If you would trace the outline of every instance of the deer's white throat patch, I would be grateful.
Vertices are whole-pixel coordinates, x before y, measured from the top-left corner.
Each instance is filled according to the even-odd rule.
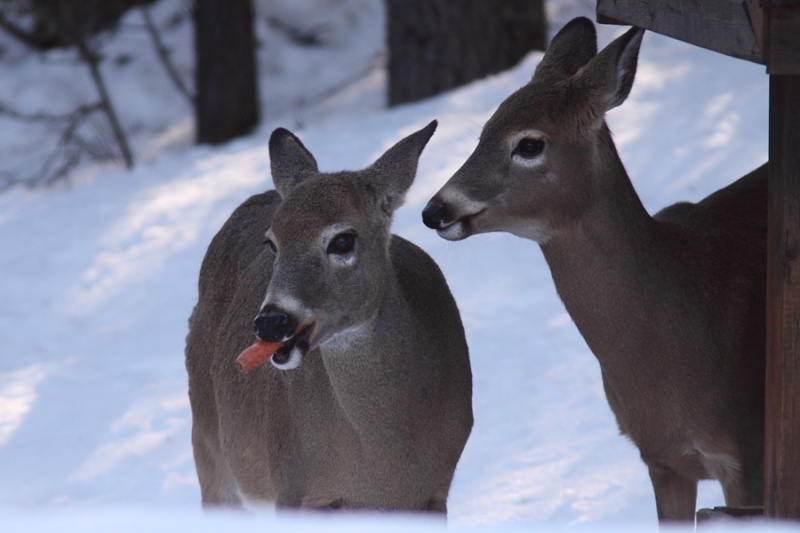
[[[365,323],[361,323],[334,333],[320,344],[320,347],[328,350],[339,351],[346,350],[360,339],[365,337],[367,329]]]

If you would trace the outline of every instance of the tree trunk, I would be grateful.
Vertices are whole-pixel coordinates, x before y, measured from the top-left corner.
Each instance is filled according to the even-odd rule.
[[[252,1],[248,0],[195,0],[196,103],[197,143],[219,144],[249,132],[259,121],[259,113]]]
[[[546,48],[546,21],[543,0],[387,0],[389,64],[389,104],[394,105],[423,99],[480,78],[512,67],[531,50]]]

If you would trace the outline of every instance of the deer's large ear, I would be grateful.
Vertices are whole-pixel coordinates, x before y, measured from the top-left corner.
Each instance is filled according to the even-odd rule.
[[[571,77],[597,54],[597,43],[595,27],[587,17],[577,17],[565,25],[554,37],[534,73],[533,80],[551,82],[556,82]]]
[[[378,204],[385,213],[390,214],[402,204],[406,193],[413,182],[416,174],[419,157],[437,127],[438,123],[435,119],[424,128],[406,137],[387,150],[368,170],[370,178],[367,186],[373,193]]]
[[[610,44],[580,70],[568,83],[573,84],[577,88],[583,89],[588,96],[591,115],[601,121],[605,112],[621,104],[630,94],[637,68],[638,56],[643,36],[645,30],[638,28],[632,28]]]
[[[294,134],[283,128],[279,128],[273,131],[269,141],[270,164],[272,177],[276,188],[282,197],[286,196],[295,186],[309,176],[318,173],[318,167],[314,157]]]

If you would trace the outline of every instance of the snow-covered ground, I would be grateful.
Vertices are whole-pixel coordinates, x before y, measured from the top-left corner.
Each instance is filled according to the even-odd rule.
[[[640,531],[655,528],[655,508],[648,477],[635,448],[619,435],[605,400],[596,362],[560,303],[537,245],[499,233],[450,244],[420,224],[421,207],[471,153],[483,123],[504,98],[528,80],[542,54],[533,53],[515,69],[421,103],[383,111],[382,14],[379,0],[317,1],[338,6],[328,17],[330,47],[303,50],[275,36],[262,35],[262,84],[266,121],[253,135],[217,148],[191,146],[191,116],[152,61],[141,71],[120,69],[121,80],[108,73],[126,127],[133,131],[139,164],[131,173],[111,164],[84,164],[74,173],[71,186],[33,192],[16,187],[0,196],[0,527],[4,531],[216,531],[226,527],[251,532],[277,526],[283,531],[333,530],[363,531],[440,530],[440,523],[402,517],[286,517],[201,514],[190,441],[190,416],[183,356],[187,319],[196,299],[197,273],[207,244],[233,209],[249,195],[272,187],[266,145],[269,134],[277,125],[292,128],[315,155],[323,171],[365,167],[395,141],[437,117],[440,126],[422,156],[418,176],[394,223],[395,232],[419,244],[439,262],[457,299],[468,334],[474,377],[475,426],[456,473],[449,501],[449,527],[536,531],[589,523],[593,531]],[[678,200],[697,200],[764,162],[767,152],[767,80],[764,67],[725,57],[650,33],[644,38],[636,83],[627,102],[607,116],[622,157],[647,208],[653,211]],[[63,105],[91,90],[79,65],[64,65],[64,51],[35,57],[3,41],[0,100],[24,93],[18,103],[33,111],[53,102]],[[4,120],[0,133],[0,151],[17,160],[10,168],[22,169],[36,149],[20,148],[43,133]],[[550,0],[549,11],[554,30],[578,13],[592,17],[592,1]],[[187,22],[168,35],[180,64],[190,63],[190,29]],[[137,32],[121,31],[104,46],[119,53],[143,45]],[[717,484],[701,484],[700,506],[723,504]],[[289,19],[306,20],[290,11],[316,3],[272,2]],[[359,81],[320,103],[315,97],[354,77]],[[153,9],[162,21],[181,2],[163,0]],[[600,27],[602,46],[624,28]],[[33,85],[55,63],[50,84]]]

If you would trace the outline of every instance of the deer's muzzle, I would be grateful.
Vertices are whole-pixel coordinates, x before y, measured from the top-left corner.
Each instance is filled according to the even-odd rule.
[[[297,327],[297,321],[287,314],[279,310],[275,310],[263,311],[254,318],[255,334],[259,339],[268,342],[277,342],[285,340],[293,336]]]
[[[443,222],[447,214],[447,209],[445,205],[432,200],[426,206],[423,210],[422,215],[423,223],[428,227],[432,229],[438,229],[443,226]]]

